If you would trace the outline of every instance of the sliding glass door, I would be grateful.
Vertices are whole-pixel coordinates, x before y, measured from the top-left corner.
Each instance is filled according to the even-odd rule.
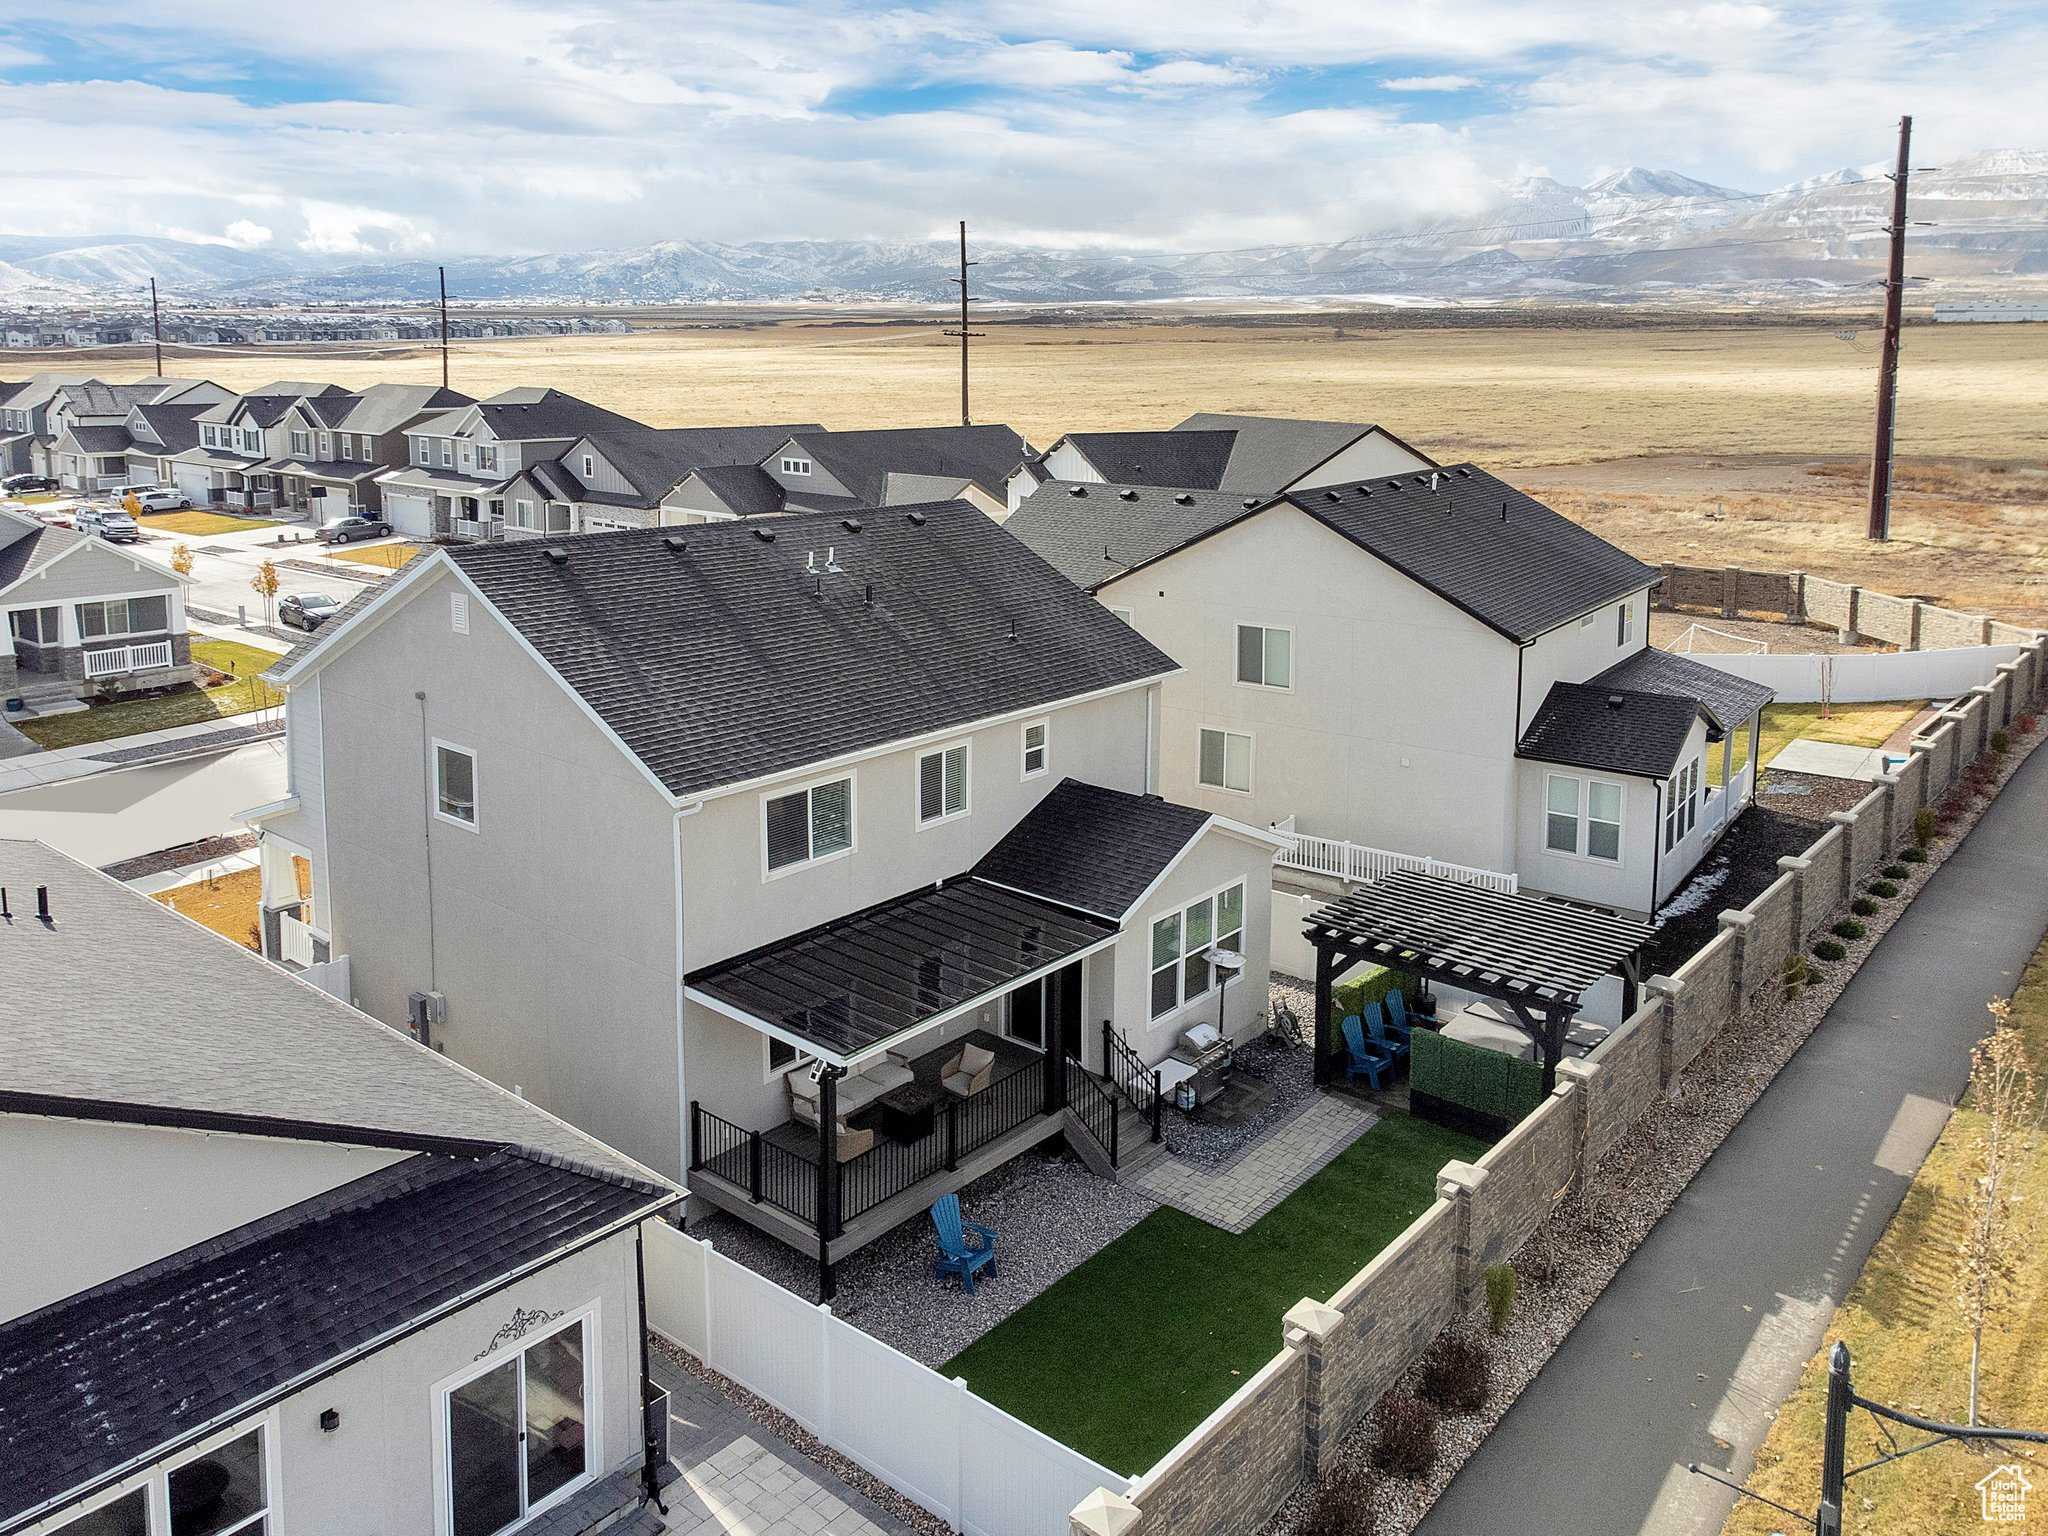
[[[581,1320],[550,1334],[448,1391],[446,1413],[452,1536],[491,1536],[519,1522],[535,1507],[580,1478],[586,1470],[587,1387],[586,1324]]]

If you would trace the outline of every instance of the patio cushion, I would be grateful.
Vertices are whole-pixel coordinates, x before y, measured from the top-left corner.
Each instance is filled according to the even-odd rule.
[[[882,1062],[842,1079],[838,1085],[836,1097],[837,1112],[841,1120],[867,1106],[880,1096],[913,1081],[915,1076],[909,1069],[891,1062]],[[784,1075],[798,1118],[815,1124],[819,1085],[811,1079],[809,1066],[801,1066]]]
[[[970,1097],[988,1086],[996,1058],[994,1053],[983,1047],[970,1044],[947,1063],[942,1076],[942,1084],[950,1092],[960,1097]]]

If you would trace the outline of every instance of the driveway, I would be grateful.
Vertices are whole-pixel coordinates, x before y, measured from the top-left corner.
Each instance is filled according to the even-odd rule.
[[[287,785],[283,739],[275,738],[201,757],[113,770],[0,794],[0,838],[40,839],[95,868],[209,837],[243,832],[235,813],[281,798]],[[118,750],[120,742],[98,744],[102,751]]]
[[[2036,753],[1873,951],[1836,1004],[1461,1471],[1418,1529],[1427,1536],[1495,1531],[1582,1536],[1714,1536],[1735,1496],[1685,1468],[1696,1461],[1739,1483],[1750,1473],[1756,1448],[1946,1121],[1948,1107],[1967,1082],[1970,1048],[1988,1027],[1987,1001],[2011,993],[2048,924],[2048,753]]]

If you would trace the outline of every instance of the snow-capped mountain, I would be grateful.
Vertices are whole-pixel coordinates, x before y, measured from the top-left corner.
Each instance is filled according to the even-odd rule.
[[[1202,252],[1069,250],[978,244],[975,289],[986,300],[1025,303],[1137,302],[1156,299],[1387,296],[1504,299],[1533,295],[1620,301],[1677,294],[1803,297],[1864,294],[1879,270],[1891,185],[1881,169],[1839,169],[1758,194],[1720,186],[1669,171],[1630,166],[1581,188],[1539,177],[1504,185],[1489,207],[1327,242]],[[719,242],[679,238],[633,249],[515,257],[458,257],[447,261],[449,292],[464,302],[623,304],[815,300],[942,301],[950,296],[955,250],[949,243],[874,240]],[[404,303],[428,301],[437,291],[436,263],[421,260],[346,264],[335,259],[150,238],[107,237],[82,241],[0,239],[0,297],[29,302],[131,298],[153,277],[179,299],[297,303]],[[1912,180],[1915,264],[1960,291],[2048,271],[2048,151],[2006,149],[1974,155]]]

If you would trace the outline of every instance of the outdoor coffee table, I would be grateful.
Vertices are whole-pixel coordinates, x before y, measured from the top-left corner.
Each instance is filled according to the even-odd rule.
[[[880,1096],[874,1102],[880,1116],[879,1129],[884,1136],[893,1141],[906,1144],[915,1142],[931,1134],[934,1128],[938,1095],[936,1091],[912,1082]]]

